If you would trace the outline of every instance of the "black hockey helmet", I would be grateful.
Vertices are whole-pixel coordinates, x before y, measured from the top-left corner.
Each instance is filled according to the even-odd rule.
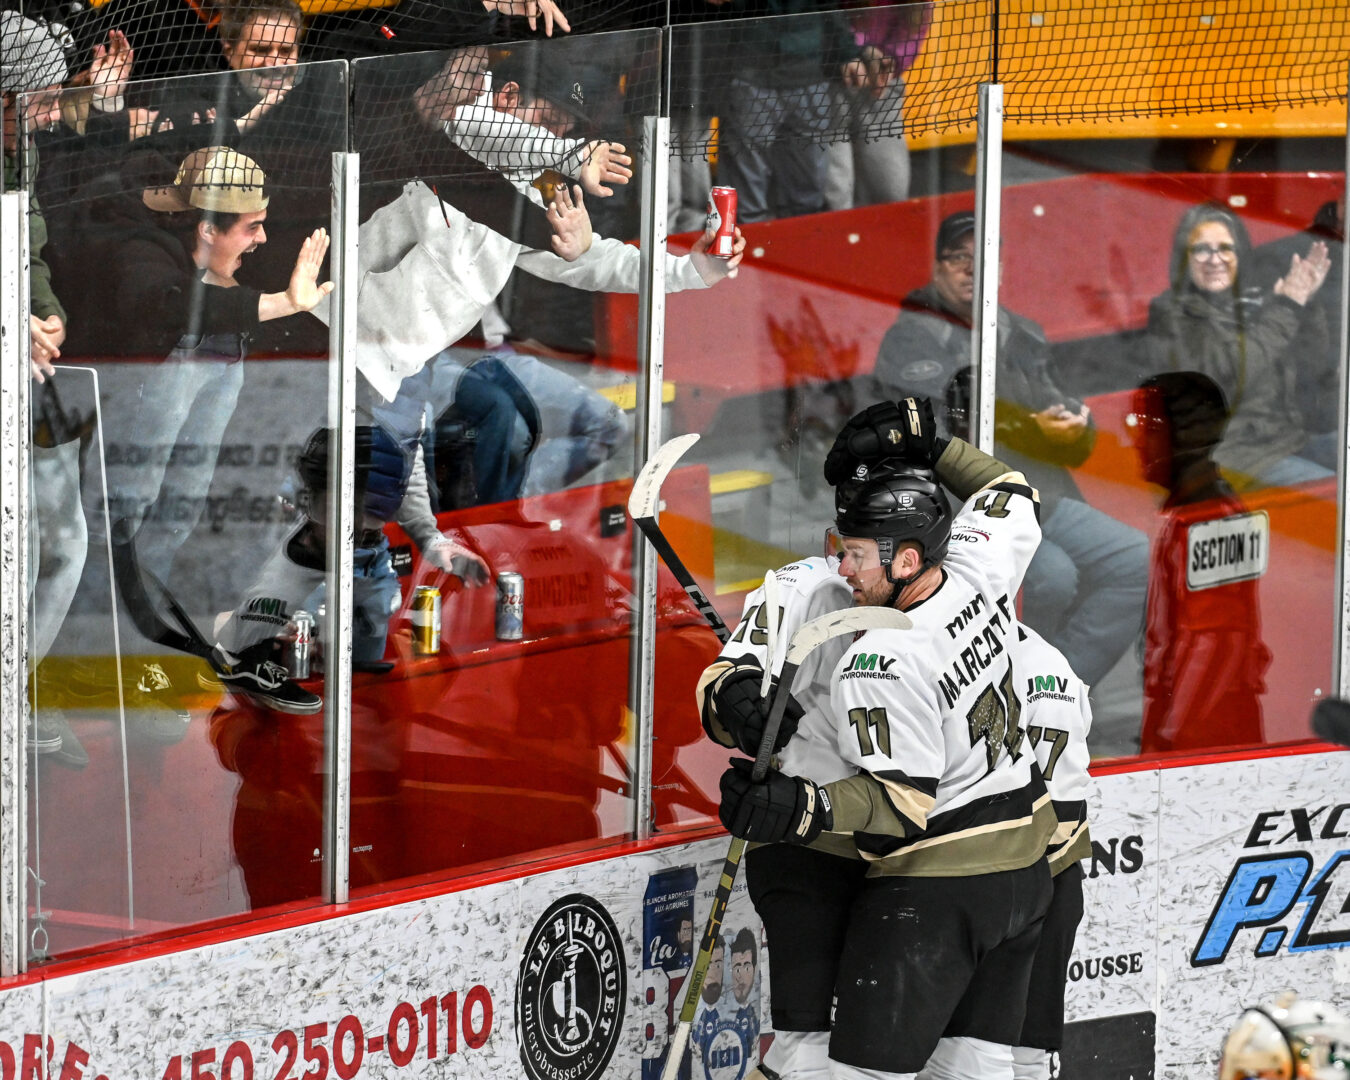
[[[886,462],[872,466],[860,465],[852,478],[841,483],[836,490],[836,532],[841,537],[873,538],[877,543],[880,559],[889,579],[891,561],[902,542],[914,542],[920,546],[923,559],[919,573],[939,564],[946,557],[952,522],[952,514],[946,495],[932,472],[912,465]]]

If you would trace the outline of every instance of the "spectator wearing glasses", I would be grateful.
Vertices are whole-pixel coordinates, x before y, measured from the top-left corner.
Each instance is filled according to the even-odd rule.
[[[995,454],[1028,477],[1040,492],[1043,538],[1024,579],[1024,620],[1063,653],[1075,672],[1090,686],[1102,680],[1134,640],[1141,625],[1148,580],[1148,544],[1145,535],[1086,504],[1069,470],[1086,461],[1097,439],[1089,408],[1062,391],[1051,376],[1049,346],[1040,325],[1000,306],[998,312],[998,395],[995,407]],[[949,216],[939,227],[930,283],[904,297],[898,318],[883,339],[875,366],[883,397],[927,397],[948,403],[947,415],[938,417],[941,436],[967,437],[974,280],[974,214],[966,210]]]
[[[1325,282],[1331,264],[1325,241],[1312,241],[1305,256],[1293,254],[1283,275],[1266,292],[1248,281],[1255,269],[1249,237],[1243,223],[1222,205],[1204,204],[1188,209],[1177,226],[1172,246],[1171,288],[1151,301],[1145,344],[1149,372],[1192,370],[1211,377],[1224,394],[1231,414],[1225,437],[1213,456],[1236,491],[1303,483],[1332,475],[1330,469],[1302,455],[1309,433],[1297,404],[1296,385],[1300,361],[1290,348],[1295,341],[1323,340],[1328,332],[1322,306],[1311,302]]]

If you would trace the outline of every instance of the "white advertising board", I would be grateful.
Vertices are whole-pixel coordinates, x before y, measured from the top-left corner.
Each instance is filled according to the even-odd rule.
[[[1350,911],[1346,910],[1350,886],[1350,757],[1341,752],[1243,761],[1162,771],[1160,876],[1157,925],[1159,958],[1158,1069],[1159,1080],[1211,1080],[1215,1075],[1222,1038],[1245,1006],[1268,1003],[1284,989],[1350,1009]]]
[[[654,1080],[727,847],[715,839],[611,859],[0,990],[0,1080],[352,1080],[357,1077],[522,1076],[534,1080]],[[1086,911],[1069,968],[1062,1080],[1210,1080],[1223,1036],[1244,1006],[1268,1001],[1286,987],[1350,1008],[1350,834],[1350,755],[1319,753],[1100,777],[1095,783],[1092,859],[1084,863]],[[724,921],[720,990],[706,987],[691,1041],[696,1057],[680,1074],[686,1080],[741,1080],[768,1044],[768,958],[742,875]]]
[[[645,994],[642,956],[662,953],[666,925],[676,954],[698,939],[727,846],[716,840],[614,859],[31,984],[0,993],[0,1079],[50,1080],[221,1080],[445,1076],[574,1080],[639,1077],[659,1064],[648,1045],[665,1035]],[[729,950],[743,931],[756,946],[748,1002],[737,994],[730,955],[724,958],[724,991],[716,1003],[729,1024],[701,1012],[706,1039],[694,1038],[695,1052],[708,1057],[698,1080],[740,1080],[758,1057],[761,1030],[767,1031],[767,982],[759,975],[762,929],[741,887],[734,895],[725,920]],[[647,915],[644,897],[673,874],[685,880],[691,935],[682,935],[681,921]],[[665,956],[677,977],[666,979],[672,999],[688,967],[688,953]]]

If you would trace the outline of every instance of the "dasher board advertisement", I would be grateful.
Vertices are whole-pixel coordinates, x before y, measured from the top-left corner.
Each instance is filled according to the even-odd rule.
[[[545,1080],[639,1080],[653,1074],[721,868],[727,839],[714,837],[101,968],[21,982],[0,992],[0,1077],[4,1080],[220,1080],[443,1076]],[[1245,1006],[1268,1002],[1285,989],[1350,1008],[1350,868],[1350,756],[1336,751],[1097,777],[1091,806],[1093,855],[1084,865],[1086,911],[1068,971],[1062,1080],[1211,1080],[1223,1036]],[[721,987],[700,1002],[683,1075],[693,1080],[743,1080],[769,1045],[769,964],[760,923],[742,887],[733,894],[724,925]]]
[[[680,953],[694,920],[703,920],[725,855],[726,839],[715,839],[476,888],[206,947],[22,985],[0,993],[0,1076],[82,1080],[219,1080],[444,1076],[546,1080],[640,1080],[653,1011],[645,999],[644,957],[650,951],[661,973],[683,976]],[[737,982],[727,957],[724,982],[729,1026],[705,1015],[697,1077],[738,1080],[759,1057],[760,1016],[767,1018],[767,980],[756,973]],[[731,907],[736,929],[754,941],[757,958],[763,931],[747,899],[738,894]]]
[[[1350,801],[1350,754],[1332,752],[1248,760],[1161,772],[1157,925],[1159,970],[1158,1073],[1160,1080],[1209,1080],[1216,1075],[1221,1040],[1245,1006],[1267,1005],[1285,989],[1350,1011]]]

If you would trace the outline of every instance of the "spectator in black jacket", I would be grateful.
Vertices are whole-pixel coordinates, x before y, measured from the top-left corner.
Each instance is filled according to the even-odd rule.
[[[201,518],[224,434],[243,382],[243,360],[260,323],[308,311],[334,288],[317,281],[328,246],[327,231],[317,228],[302,244],[286,291],[266,292],[241,284],[236,276],[244,259],[265,241],[269,198],[262,169],[252,159],[219,145],[190,153],[170,184],[145,189],[135,204],[128,199],[115,203],[121,222],[110,211],[91,255],[102,271],[89,307],[113,313],[104,327],[105,351],[144,361],[139,380],[123,380],[104,406],[105,440],[109,448],[107,500],[114,543],[134,545],[140,564],[167,582],[176,556]],[[190,717],[157,664],[154,671],[130,672],[124,684],[138,687],[150,698],[136,707],[155,711],[154,738],[165,743],[182,737]],[[101,521],[100,495],[91,476],[86,486],[91,521]],[[132,630],[135,624],[121,619],[123,652],[139,653]]]
[[[1220,388],[1232,411],[1224,439],[1213,455],[1235,490],[1292,485],[1328,478],[1333,472],[1307,454],[1308,433],[1297,403],[1296,378],[1305,361],[1294,349],[1296,341],[1309,351],[1308,365],[1321,364],[1327,352],[1325,311],[1316,301],[1332,263],[1324,240],[1313,240],[1304,256],[1295,252],[1269,292],[1251,282],[1252,254],[1249,236],[1240,219],[1223,205],[1203,204],[1188,209],[1176,226],[1171,253],[1171,287],[1151,301],[1145,345],[1149,373],[1190,370],[1209,376]]]
[[[1059,649],[1086,683],[1096,683],[1111,670],[1137,635],[1142,622],[1148,579],[1148,544],[1146,536],[1084,502],[1069,469],[1086,461],[1097,438],[1088,408],[1057,387],[1049,369],[1049,348],[1042,328],[1034,322],[1000,307],[998,315],[998,352],[995,451],[999,459],[1024,472],[1041,493],[1042,541],[1024,580],[1023,619]],[[968,397],[974,278],[974,214],[960,211],[940,223],[931,283],[905,297],[898,319],[882,340],[875,371],[886,397],[925,396],[950,404],[942,435],[968,437]]]
[[[1287,353],[1296,360],[1294,399],[1309,437],[1299,454],[1333,471],[1337,466],[1338,408],[1341,397],[1339,353],[1341,330],[1340,306],[1344,257],[1345,196],[1343,187],[1337,198],[1321,205],[1307,229],[1256,247],[1252,253],[1252,283],[1264,293],[1272,293],[1275,283],[1288,273],[1294,255],[1307,260],[1315,243],[1324,244],[1330,263],[1327,276],[1320,289],[1310,297],[1307,306],[1321,312],[1320,318],[1305,320]]]
[[[733,74],[719,104],[720,136],[717,184],[737,188],[739,221],[746,223],[825,210],[826,144],[838,122],[833,100],[846,65],[860,54],[843,13],[825,10],[824,0],[728,0],[719,10],[726,17],[792,15],[787,19],[758,18],[753,22],[715,26],[714,54]]]

